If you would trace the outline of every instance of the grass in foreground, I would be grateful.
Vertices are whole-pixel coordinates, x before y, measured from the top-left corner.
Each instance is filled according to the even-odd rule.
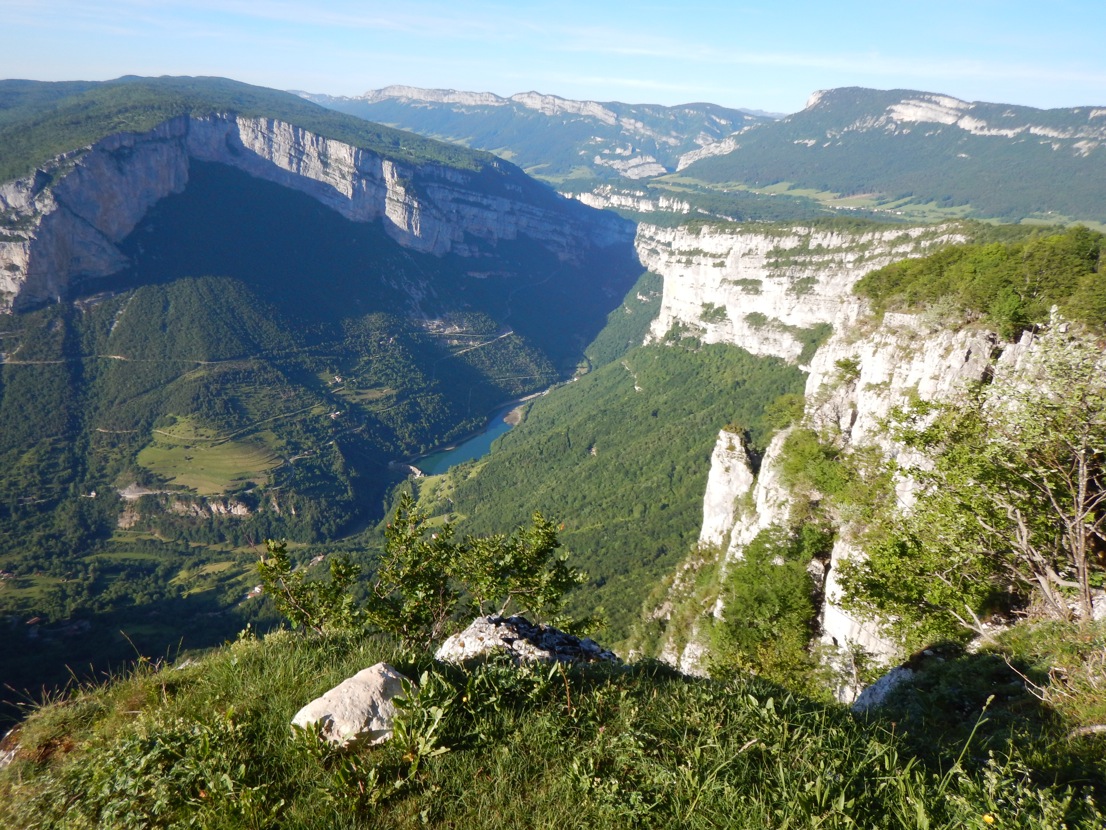
[[[725,683],[688,679],[652,662],[623,668],[519,669],[493,662],[472,671],[433,665],[427,656],[400,656],[381,640],[336,636],[314,639],[281,632],[259,640],[247,637],[196,662],[174,668],[144,663],[130,676],[42,708],[21,725],[17,760],[0,775],[0,824],[7,827],[421,827],[493,828],[636,827],[825,828],[1100,827],[1104,818],[1085,793],[1037,779],[1016,749],[976,759],[969,750],[942,757],[915,756],[889,726],[855,720],[845,709],[805,701],[752,677]],[[352,673],[384,658],[412,677],[422,675],[422,692],[402,714],[396,739],[375,750],[340,752],[322,748],[312,735],[292,735],[288,723],[300,706]]]

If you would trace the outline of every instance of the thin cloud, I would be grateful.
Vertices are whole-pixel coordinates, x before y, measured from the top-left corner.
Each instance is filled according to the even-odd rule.
[[[1098,51],[1053,49],[1061,29],[1033,32],[1014,24],[995,27],[968,43],[965,32],[907,33],[894,55],[881,51],[888,40],[872,34],[852,50],[838,44],[857,43],[857,37],[818,37],[809,50],[802,45],[821,20],[815,15],[803,27],[783,29],[790,17],[768,9],[712,5],[710,29],[671,19],[662,4],[637,5],[632,14],[570,0],[563,7],[531,2],[416,0],[389,5],[380,0],[334,0],[315,5],[299,0],[0,0],[0,27],[12,34],[1,63],[21,75],[75,76],[178,71],[239,76],[246,72],[254,83],[303,88],[294,77],[318,78],[317,86],[372,86],[374,78],[455,88],[491,88],[503,93],[542,86],[555,93],[610,101],[623,89],[656,99],[714,100],[779,110],[801,101],[813,89],[852,85],[928,89],[990,100],[1037,100],[1035,105],[1060,106],[1058,99],[1097,98],[1106,86],[1106,71]],[[825,25],[841,33],[859,13],[856,3],[824,15]],[[1019,38],[1028,38],[1031,48],[1014,48]]]
[[[1052,64],[1024,63],[1015,64],[951,59],[947,57],[915,58],[888,57],[880,54],[771,52],[732,50],[722,51],[703,43],[655,42],[651,45],[615,43],[596,37],[557,44],[554,48],[567,52],[623,57],[640,57],[718,67],[746,66],[751,67],[824,70],[866,77],[895,77],[996,80],[1022,79],[1045,83],[1070,83],[1106,85],[1106,72],[1063,67]]]
[[[694,94],[701,94],[705,88],[700,84],[666,82],[637,77],[577,76],[562,75],[558,76],[546,76],[545,80],[554,83],[599,87],[606,86],[614,86],[630,89],[641,89]],[[715,88],[711,91],[722,92],[722,88]]]
[[[292,25],[298,28],[400,32],[424,36],[459,38],[476,38],[503,34],[503,26],[483,21],[478,17],[459,12],[455,6],[414,5],[410,4],[389,9],[366,11],[362,6],[335,4],[323,7],[299,2],[277,2],[257,3],[244,0],[199,0],[195,2],[170,4],[188,13],[203,9],[213,16],[230,17]]]

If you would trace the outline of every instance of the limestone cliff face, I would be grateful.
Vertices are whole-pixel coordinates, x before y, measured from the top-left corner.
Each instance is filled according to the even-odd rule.
[[[565,259],[573,259],[580,250],[627,240],[627,224],[562,200],[551,193],[535,191],[523,177],[489,177],[486,171],[468,171],[435,164],[405,165],[278,120],[221,115],[204,118],[179,117],[145,134],[119,133],[55,162],[50,176],[41,171],[28,178],[0,186],[0,213],[8,230],[0,235],[0,311],[17,309],[64,296],[84,279],[110,275],[127,264],[117,245],[129,234],[153,204],[187,186],[189,159],[220,163],[307,194],[353,221],[382,221],[387,232],[402,245],[434,255],[478,256],[501,240],[529,237]]]
[[[1000,353],[1003,344],[991,332],[967,330],[954,332],[934,327],[916,316],[888,314],[879,327],[862,337],[856,330],[839,332],[815,354],[807,384],[807,422],[835,437],[842,446],[873,444],[880,447],[886,456],[907,462],[906,451],[883,434],[880,427],[895,406],[904,405],[914,396],[926,400],[946,400],[969,383],[982,380]],[[856,644],[882,660],[896,657],[896,644],[881,634],[878,624],[857,620],[840,606],[839,566],[845,560],[862,555],[853,542],[855,528],[839,527],[826,580],[822,622],[823,642],[843,648]],[[902,480],[897,487],[897,498],[905,510],[913,502],[914,492],[911,483]]]
[[[744,230],[692,232],[641,227],[637,242],[642,261],[665,277],[663,307],[650,335],[659,338],[674,325],[684,326],[708,342],[728,342],[756,353],[796,359],[802,346],[797,332],[829,322],[834,330],[809,358],[804,422],[844,447],[876,444],[888,457],[913,462],[880,429],[893,408],[914,398],[942,400],[993,371],[1016,365],[1028,344],[1006,344],[993,333],[974,329],[947,330],[924,316],[889,314],[876,323],[851,289],[862,274],[895,258],[920,254],[937,242],[956,238],[955,228],[905,232],[898,230],[852,237],[804,231],[772,236]],[[788,526],[795,497],[781,481],[780,464],[786,433],[777,434],[767,449],[755,478],[737,438],[723,431],[713,454],[704,503],[700,545],[718,547],[716,567],[723,573],[761,531],[773,525]],[[822,597],[819,626],[823,643],[844,650],[856,646],[882,660],[896,657],[896,646],[874,623],[857,620],[842,608],[838,568],[847,559],[862,555],[854,540],[858,527],[840,526],[830,560],[812,571],[818,595]],[[703,666],[705,641],[698,623],[686,643],[662,641],[660,652],[682,668]],[[905,510],[915,498],[911,482],[901,481],[896,495]],[[727,609],[698,599],[698,613],[723,617]],[[666,603],[670,615],[681,599],[673,595]],[[702,568],[703,551],[688,560]],[[747,320],[749,314],[761,314],[770,321]],[[796,292],[793,285],[802,279],[807,289]]]
[[[778,465],[787,432],[781,432],[774,437],[766,449],[759,473],[748,498],[743,497],[747,504],[746,509],[738,512],[730,532],[728,545],[723,550],[725,562],[741,558],[744,548],[762,531],[774,525],[785,525],[790,515],[793,499],[792,494],[780,480]]]
[[[982,380],[988,372],[1015,366],[1028,344],[1005,344],[993,333],[977,330],[949,331],[914,315],[888,314],[879,325],[864,321],[839,330],[814,354],[807,382],[804,421],[842,446],[876,445],[888,456],[909,464],[918,461],[883,434],[880,425],[894,408],[916,397],[928,400],[946,400],[967,384]],[[762,530],[774,525],[787,527],[795,497],[780,479],[780,461],[787,432],[778,433],[769,444],[755,479],[737,438],[723,431],[715,450],[703,504],[703,521],[700,544],[719,546],[716,565],[724,575],[729,563],[742,558],[744,550]],[[824,645],[846,651],[855,646],[882,661],[898,657],[896,644],[882,633],[877,623],[857,619],[842,607],[838,570],[843,561],[863,555],[854,541],[858,528],[841,525],[829,561],[811,570],[822,603],[818,625]],[[678,649],[666,642],[662,653],[680,667],[702,667],[705,643],[697,627],[694,635]],[[911,482],[900,481],[896,496],[905,510],[914,500]],[[716,603],[711,610],[713,616],[724,616],[728,610]],[[856,689],[842,689],[843,696],[850,697]]]
[[[924,254],[933,244],[957,238],[955,227],[899,228],[856,234],[800,228],[768,233],[753,226],[667,228],[640,225],[635,244],[644,265],[664,278],[663,304],[650,332],[651,339],[660,339],[675,326],[684,327],[706,343],[732,343],[755,354],[776,356],[795,362],[803,356],[804,346],[817,335],[819,326],[831,325],[836,329],[850,325],[860,313],[861,301],[852,295],[852,287],[862,275],[897,259]]]
[[[576,194],[565,194],[591,207],[599,209],[608,208],[624,209],[641,213],[663,212],[668,213],[689,214],[691,210],[690,203],[668,196],[652,196],[645,191],[628,189],[611,185],[598,185],[593,191]]]
[[[736,136],[729,136],[719,141],[703,142],[703,146],[699,149],[688,152],[681,156],[677,165],[677,171],[681,171],[695,162],[708,157],[727,154],[739,149],[740,145]]]
[[[735,525],[739,500],[752,489],[754,482],[753,472],[740,436],[725,429],[720,432],[711,457],[711,465],[704,496],[703,521],[699,539],[700,545],[728,546],[730,534]]]
[[[741,557],[743,549],[764,529],[775,524],[786,524],[792,501],[791,495],[778,479],[777,464],[785,435],[781,433],[772,440],[764,455],[759,476],[755,476],[742,437],[727,430],[721,430],[711,457],[711,465],[703,501],[703,518],[698,551],[685,561],[673,579],[669,594],[662,606],[653,612],[655,618],[670,619],[677,606],[698,602],[699,612],[718,617],[727,612],[718,599],[707,596],[706,601],[693,595],[694,574],[702,567],[711,567],[720,570],[719,583],[730,561]],[[686,640],[678,641],[671,636],[663,638],[658,658],[689,674],[706,674],[710,654],[701,618],[692,623]]]
[[[908,465],[921,461],[884,434],[881,425],[895,407],[914,399],[947,400],[970,383],[982,381],[989,372],[1015,371],[1031,343],[1029,335],[1017,344],[1005,343],[991,332],[965,329],[956,332],[938,327],[922,316],[888,313],[878,326],[867,320],[836,332],[813,356],[807,383],[804,422],[842,446],[876,445],[887,456]],[[719,566],[724,572],[728,563],[741,558],[744,549],[760,531],[773,525],[787,526],[794,496],[780,480],[780,456],[787,433],[777,434],[771,443],[755,479],[732,474],[733,460],[715,450],[705,499],[701,542],[722,544]],[[842,607],[838,572],[843,561],[863,555],[855,542],[857,527],[840,525],[829,562],[811,571],[822,601],[818,623],[824,645],[845,652],[856,646],[878,659],[888,661],[899,657],[896,644],[882,632],[877,622],[857,619]],[[702,657],[703,638],[697,638],[675,656],[680,666]],[[898,482],[896,496],[903,509],[908,509],[916,496],[912,484],[905,480]],[[842,698],[850,698],[858,689],[842,687]],[[727,610],[716,604],[713,615],[724,615]]]

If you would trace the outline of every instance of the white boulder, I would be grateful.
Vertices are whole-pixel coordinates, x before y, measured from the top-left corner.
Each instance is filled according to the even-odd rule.
[[[388,664],[382,662],[363,670],[339,684],[302,708],[292,719],[292,726],[309,729],[318,723],[321,727],[320,736],[332,744],[343,746],[357,740],[374,746],[391,738],[395,713],[394,698],[403,695],[403,681],[408,679]]]
[[[915,672],[910,668],[903,666],[899,666],[892,669],[881,677],[874,683],[864,688],[853,703],[851,709],[854,714],[864,714],[882,707],[891,693],[914,678]]]

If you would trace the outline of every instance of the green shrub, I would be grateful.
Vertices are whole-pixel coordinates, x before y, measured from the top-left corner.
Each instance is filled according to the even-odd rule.
[[[360,574],[360,568],[343,556],[332,557],[330,561],[330,577],[328,581],[307,581],[305,569],[294,569],[287,551],[287,542],[266,540],[267,555],[262,557],[258,564],[258,573],[265,592],[272,600],[278,611],[296,628],[310,629],[320,635],[330,628],[348,629],[356,627],[361,621],[360,611],[354,606],[349,590]]]
[[[832,534],[813,524],[806,524],[794,533],[776,526],[765,529],[743,550],[741,559],[731,564],[720,593],[724,617],[714,622],[711,631],[711,675],[725,677],[740,671],[750,671],[787,687],[816,695],[826,695],[820,683],[818,662],[809,650],[815,620],[814,587],[807,567],[813,559],[827,557],[832,546]]]
[[[428,516],[417,509],[414,497],[405,491],[385,532],[385,550],[372,584],[368,602],[363,608],[356,607],[350,589],[361,571],[345,557],[332,557],[329,580],[308,581],[304,569],[293,569],[284,542],[268,541],[268,553],[257,566],[265,591],[293,626],[323,634],[328,629],[354,629],[366,623],[401,638],[406,645],[426,645],[442,637],[463,611],[505,614],[512,606],[517,612],[549,616],[559,611],[565,591],[581,582],[583,575],[554,553],[560,546],[555,525],[536,512],[529,528],[520,528],[510,535],[470,536],[455,542],[453,525],[448,522],[431,527]]]
[[[700,320],[705,323],[722,323],[728,319],[727,311],[724,305],[720,306],[710,303],[703,303],[700,314]]]

